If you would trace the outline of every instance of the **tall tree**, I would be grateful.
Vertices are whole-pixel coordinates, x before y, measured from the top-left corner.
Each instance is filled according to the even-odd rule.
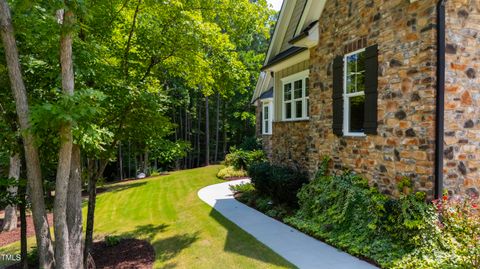
[[[61,124],[59,133],[60,139],[60,147],[58,157],[58,161],[55,192],[54,215],[55,247],[55,259],[57,268],[70,268],[69,239],[69,234],[67,220],[67,205],[68,185],[70,177],[73,140],[72,129],[72,122],[66,121]],[[74,92],[74,74],[73,69],[72,46],[73,40],[72,33],[74,21],[74,15],[73,10],[67,8],[59,12],[62,22],[60,44],[60,60],[63,94],[68,97],[72,96]]]
[[[29,131],[29,107],[26,90],[21,71],[17,47],[11,17],[9,4],[4,0],[0,0],[0,31],[4,48],[11,86],[15,101],[19,124],[22,135],[27,166],[27,175],[32,205],[32,210],[39,256],[39,264],[41,268],[54,268],[54,261],[53,248],[47,219],[43,194],[43,186],[38,149],[35,144],[34,137]]]

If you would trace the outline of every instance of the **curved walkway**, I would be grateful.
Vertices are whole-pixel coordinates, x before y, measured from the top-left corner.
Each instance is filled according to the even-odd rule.
[[[236,185],[249,182],[249,180],[237,180],[224,183],[217,184],[205,187],[198,192],[200,199],[207,203],[224,216],[290,262],[301,269],[369,269],[377,267],[370,264],[306,235],[293,228],[263,214],[235,200],[229,188],[230,185]]]

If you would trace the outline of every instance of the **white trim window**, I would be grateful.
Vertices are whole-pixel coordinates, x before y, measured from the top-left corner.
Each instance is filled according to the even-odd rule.
[[[265,100],[267,101],[262,101],[262,134],[265,135],[271,135],[272,133],[273,112],[273,104],[272,100]]]
[[[347,136],[364,136],[365,93],[365,49],[362,49],[348,54],[344,56],[344,109],[343,134]]]
[[[309,120],[309,70],[304,71],[285,78],[281,79],[282,83],[282,118],[284,121],[305,120]]]

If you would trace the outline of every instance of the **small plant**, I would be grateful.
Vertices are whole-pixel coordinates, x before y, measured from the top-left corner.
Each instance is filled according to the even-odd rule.
[[[251,192],[255,191],[253,184],[249,183],[241,183],[243,184],[234,185],[230,185],[230,190],[234,193],[242,193]]]
[[[247,172],[244,170],[236,170],[233,166],[229,166],[222,169],[217,173],[217,177],[223,179],[233,178],[240,177],[247,177]]]
[[[113,235],[109,235],[105,237],[105,244],[109,247],[115,246],[119,244],[123,239],[122,237]]]

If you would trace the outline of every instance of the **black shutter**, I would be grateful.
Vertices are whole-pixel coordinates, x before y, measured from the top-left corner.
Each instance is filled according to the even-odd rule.
[[[338,136],[343,136],[343,100],[344,68],[343,70],[344,62],[342,56],[338,56],[334,59],[333,66],[333,91],[332,95],[333,105],[333,123],[332,125],[333,129],[333,133]]]
[[[377,134],[377,108],[378,90],[377,92],[378,84],[378,47],[379,46],[376,45],[366,48],[365,55],[365,66],[366,70],[365,75],[365,109],[364,124],[365,134]]]

